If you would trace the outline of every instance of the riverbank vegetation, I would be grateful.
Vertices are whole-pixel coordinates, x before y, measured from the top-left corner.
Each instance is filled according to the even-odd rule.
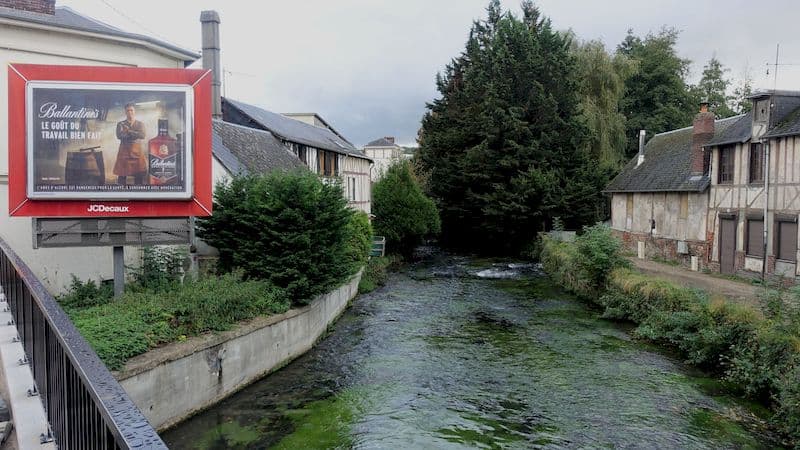
[[[219,249],[221,257],[216,272],[193,276],[183,272],[185,253],[166,247],[144,249],[141,267],[135,268],[123,295],[115,299],[110,286],[74,279],[70,290],[58,300],[78,329],[110,369],[120,369],[128,359],[158,346],[204,333],[229,329],[238,322],[260,316],[282,313],[291,307],[305,305],[317,296],[342,284],[365,265],[371,242],[371,227],[365,214],[348,209],[338,184],[325,184],[308,171],[233,178],[228,184],[218,186],[215,195],[214,216],[200,221],[200,237]]]
[[[687,361],[716,375],[738,388],[741,394],[758,400],[770,406],[774,413],[772,421],[777,429],[796,443],[800,442],[800,323],[800,289],[789,291],[769,291],[758,306],[731,303],[722,298],[710,298],[707,293],[645,276],[630,269],[620,254],[621,245],[604,225],[588,227],[572,244],[543,237],[541,260],[544,270],[558,283],[568,290],[602,308],[605,318],[635,322],[634,336],[675,348]]]
[[[214,195],[214,215],[198,220],[198,237],[219,250],[218,270],[224,274],[240,269],[245,278],[264,280],[286,291],[294,304],[306,304],[316,296],[337,286],[361,268],[365,261],[372,235],[366,216],[349,209],[338,182],[324,183],[314,174],[306,170],[287,173],[278,171],[265,175],[237,176],[228,182],[217,186]]]
[[[418,178],[409,162],[402,160],[391,165],[383,176],[375,184],[373,188],[373,201],[372,210],[375,217],[373,222],[376,235],[385,236],[388,252],[402,255],[407,258],[416,246],[426,237],[437,235],[440,230],[440,221],[438,212],[433,201],[424,194]]]

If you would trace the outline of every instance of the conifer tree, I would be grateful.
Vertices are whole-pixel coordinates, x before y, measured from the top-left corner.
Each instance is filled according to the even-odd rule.
[[[575,58],[570,53],[570,38],[554,31],[551,24],[530,1],[522,2],[522,18],[501,10],[499,1],[493,0],[487,9],[487,19],[473,23],[465,49],[436,79],[440,97],[430,103],[422,122],[418,158],[423,169],[430,173],[428,188],[441,210],[443,237],[448,243],[493,252],[516,251],[529,242],[556,217],[561,217],[569,227],[598,220],[596,204],[604,202],[600,193],[603,187],[590,168],[597,165],[584,150],[588,132],[579,116],[580,89]]]
[[[704,68],[701,79],[698,84],[694,89],[695,104],[701,101],[707,101],[712,112],[716,114],[717,118],[724,118],[736,115],[736,112],[728,105],[734,100],[727,92],[730,85],[730,80],[725,77],[725,73],[730,70],[725,68],[716,57],[712,57]]]
[[[627,117],[626,134],[628,141],[627,157],[632,157],[638,150],[638,138],[639,130],[645,129],[649,137],[654,134],[691,125],[693,116],[697,111],[685,80],[688,70],[690,61],[679,57],[675,49],[679,32],[671,28],[665,28],[656,34],[650,33],[643,39],[635,35],[629,30],[627,36],[617,48],[617,52],[637,62],[639,70],[626,83],[624,98],[622,102],[622,112]]]

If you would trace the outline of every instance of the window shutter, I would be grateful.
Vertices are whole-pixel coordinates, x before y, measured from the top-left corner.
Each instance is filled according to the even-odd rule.
[[[797,233],[798,231],[796,222],[779,221],[778,224],[778,247],[777,258],[782,260],[791,261],[796,261],[797,249]]]
[[[747,243],[746,254],[749,256],[763,257],[763,230],[764,232],[763,224],[764,224],[763,220],[758,220],[748,219],[747,224]]]

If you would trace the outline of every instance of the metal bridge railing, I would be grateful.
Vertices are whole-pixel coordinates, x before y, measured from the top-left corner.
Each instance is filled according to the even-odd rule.
[[[78,331],[61,308],[23,261],[14,253],[6,242],[0,239],[0,285],[4,292],[36,384],[36,388],[45,408],[55,442],[60,449],[163,449],[167,448],[156,432]]]

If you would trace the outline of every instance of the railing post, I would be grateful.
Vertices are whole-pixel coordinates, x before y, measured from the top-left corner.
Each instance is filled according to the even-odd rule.
[[[167,449],[166,445],[78,331],[68,317],[27,266],[0,237],[0,287],[4,292],[26,356],[21,363],[30,365],[35,384],[28,391],[29,396],[39,396],[45,409],[50,427],[41,434],[41,443],[55,442],[59,448]]]

